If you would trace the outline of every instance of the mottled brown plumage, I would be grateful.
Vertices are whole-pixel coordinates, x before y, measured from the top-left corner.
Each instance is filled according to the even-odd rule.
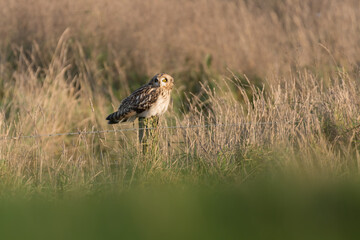
[[[118,110],[110,115],[106,118],[109,124],[115,124],[120,122],[133,121],[138,117],[149,117],[162,115],[166,111],[170,101],[170,94],[174,84],[174,80],[170,75],[163,73],[159,73],[152,78],[149,83],[146,84],[136,90],[129,96],[122,101]]]

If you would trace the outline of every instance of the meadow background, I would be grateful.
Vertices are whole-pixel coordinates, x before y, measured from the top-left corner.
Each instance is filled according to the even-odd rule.
[[[29,236],[44,237],[56,232],[59,239],[72,236],[98,239],[113,234],[128,234],[132,239],[165,236],[169,238],[207,238],[234,237],[240,234],[284,238],[320,238],[314,232],[319,231],[330,239],[342,238],[356,230],[347,215],[356,218],[360,193],[358,186],[360,164],[360,94],[360,2],[356,0],[266,0],[197,0],[118,1],[68,0],[0,0],[0,197],[2,205],[0,221],[11,238]],[[172,106],[161,120],[156,151],[143,154],[135,131],[68,136],[10,139],[19,136],[71,132],[137,128],[137,123],[108,126],[104,118],[118,107],[121,100],[158,72],[167,72],[175,78]],[[23,234],[14,230],[18,218],[25,227]],[[306,226],[298,223],[303,219],[311,219]],[[292,225],[283,232],[284,223]],[[168,126],[186,126],[179,128],[165,128]],[[274,223],[267,225],[267,219]]]

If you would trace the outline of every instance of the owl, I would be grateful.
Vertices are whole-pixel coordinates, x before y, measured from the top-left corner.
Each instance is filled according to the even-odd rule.
[[[133,93],[122,101],[117,111],[109,115],[105,120],[108,120],[108,124],[115,124],[121,122],[134,121],[138,117],[148,118],[154,116],[159,116],[165,113],[168,107],[170,100],[170,96],[172,89],[174,85],[174,79],[170,75],[163,73],[159,73],[154,76],[149,82],[133,92]]]

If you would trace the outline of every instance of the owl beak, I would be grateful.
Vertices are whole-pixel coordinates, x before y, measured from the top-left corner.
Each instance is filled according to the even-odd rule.
[[[174,84],[174,80],[171,78],[169,85],[170,88],[173,88]]]

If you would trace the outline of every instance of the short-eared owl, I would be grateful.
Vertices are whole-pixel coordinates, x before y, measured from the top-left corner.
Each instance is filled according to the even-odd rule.
[[[149,83],[146,84],[136,90],[129,96],[122,101],[118,110],[110,115],[106,118],[109,124],[115,124],[120,122],[133,121],[138,117],[142,117],[146,118],[158,115],[161,115],[166,112],[170,101],[170,94],[174,84],[174,80],[170,75],[163,73],[159,73],[152,78]]]

